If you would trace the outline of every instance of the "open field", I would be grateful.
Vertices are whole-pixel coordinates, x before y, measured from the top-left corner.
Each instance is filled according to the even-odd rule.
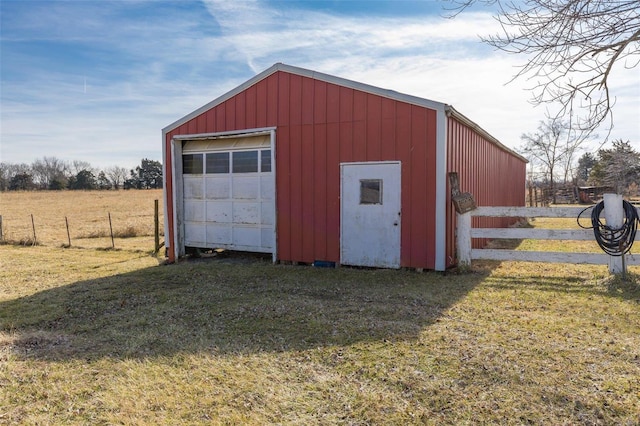
[[[631,266],[628,280],[609,277],[605,266],[503,262],[474,263],[473,271],[466,274],[274,265],[258,256],[236,255],[188,260],[166,267],[145,248],[63,248],[57,243],[39,246],[0,245],[0,424],[533,424],[640,425],[640,268]],[[532,249],[541,249],[534,242],[524,241]]]
[[[163,234],[163,224],[162,189],[154,190],[98,191],[52,191],[0,192],[0,214],[3,219],[4,239],[10,242],[33,244],[33,228],[30,215],[33,215],[36,232],[36,240],[38,244],[53,246],[69,245],[65,217],[67,218],[72,247],[104,248],[111,247],[109,220],[110,213],[115,239],[116,248],[128,248],[139,247],[153,251],[154,237],[154,200],[159,200],[160,209],[160,233]]]

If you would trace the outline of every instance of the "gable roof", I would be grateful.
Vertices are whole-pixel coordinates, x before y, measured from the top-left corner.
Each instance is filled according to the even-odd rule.
[[[443,112],[449,117],[453,118],[476,131],[501,149],[510,153],[528,163],[527,159],[504,145],[494,137],[474,122],[456,110],[451,105],[390,90],[311,70],[281,63],[277,63],[240,85],[201,107],[174,122],[162,129],[163,135],[216,106],[221,104],[262,80],[279,71],[301,76],[376,95],[394,100]]]

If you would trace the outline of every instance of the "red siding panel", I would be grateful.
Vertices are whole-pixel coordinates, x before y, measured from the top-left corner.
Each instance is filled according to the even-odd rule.
[[[226,100],[225,117],[226,118],[225,125],[225,129],[236,129],[236,122],[235,118],[236,112],[236,98],[232,98],[227,101]]]
[[[353,121],[343,121],[345,122],[340,122],[339,126],[340,130],[339,139],[340,154],[338,162],[348,162],[355,161],[353,155]]]
[[[290,220],[290,240],[292,260],[303,261],[304,255],[302,241],[303,233],[307,232],[303,224],[302,172],[302,146],[301,142],[302,134],[302,130],[301,126],[290,126],[290,140],[289,149],[290,155],[288,167],[290,177],[288,186],[289,190],[288,194],[281,195],[284,202],[289,202],[289,208],[291,213]],[[279,187],[279,194],[282,194]]]
[[[326,260],[339,262],[340,244],[340,160],[340,128],[338,122],[331,122],[327,124],[327,138],[326,161],[327,209],[326,231],[327,245],[327,256]],[[322,168],[322,163],[317,165]]]
[[[242,123],[242,127],[246,128],[250,128],[255,127],[249,125],[247,121],[246,113],[247,107],[246,95],[246,91],[238,94],[235,98],[235,116],[234,127],[241,123]]]
[[[411,162],[411,105],[398,102],[396,107],[397,117],[395,122],[396,140],[396,159],[401,161],[402,188],[401,201],[402,206],[401,225],[401,265],[409,265],[411,257],[412,222],[413,220],[412,214],[411,183],[410,179],[412,167]]]
[[[268,108],[267,102],[268,98],[268,86],[267,82],[261,82],[261,84],[256,85],[256,100],[255,104],[256,126],[258,128],[268,127],[268,114],[267,116]]]
[[[366,121],[367,125],[366,132],[366,142],[367,146],[366,150],[367,156],[367,161],[378,161],[382,160],[381,153],[381,137],[382,139],[381,128],[382,121],[381,118],[381,109],[382,101],[380,97],[372,95],[367,96],[367,112],[368,118]]]
[[[251,86],[246,90],[245,95],[245,121],[247,128],[257,128],[257,110],[258,106],[257,99],[257,86]]]
[[[305,125],[312,124],[314,121],[314,110],[315,106],[314,97],[314,80],[306,78],[302,80],[302,106],[301,110],[302,118],[302,124]]]
[[[266,126],[273,126],[277,125],[278,121],[279,103],[279,73],[269,76],[266,81],[267,87],[267,121]],[[264,82],[259,83],[264,85]]]
[[[302,77],[297,75],[291,75],[290,80],[290,84],[289,101],[290,107],[289,111],[290,115],[289,120],[289,125],[294,126],[298,126],[302,124]]]
[[[222,131],[224,130],[221,130],[226,128],[226,107],[225,103],[222,104],[215,108],[216,114],[216,127],[214,131]]]
[[[302,253],[301,260],[309,264],[315,260],[314,246],[318,231],[315,226],[314,213],[314,199],[316,196],[314,185],[314,168],[315,164],[314,137],[314,130],[312,125],[303,125],[300,149],[300,153],[301,157],[300,161],[301,167],[300,173],[301,193],[301,227],[300,236],[302,240]]]
[[[342,122],[352,122],[353,120],[354,90],[349,88],[339,87],[339,97],[340,101],[339,110],[340,118],[338,119]]]
[[[428,203],[428,198],[434,200],[435,179],[429,182],[427,178],[426,155],[427,157],[427,130],[426,109],[412,105],[411,110],[411,136],[410,155],[411,169],[409,177],[410,182],[403,185],[408,190],[411,201],[410,211],[411,221],[410,225],[411,235],[411,250],[408,265],[418,265],[435,256],[435,245],[424,246],[424,241],[434,241],[434,227],[428,228],[427,221],[433,212],[429,212],[428,205],[432,206],[436,203]]]
[[[396,153],[395,148],[397,143],[396,140],[396,106],[397,102],[386,98],[381,99],[381,118],[380,131],[381,145],[380,150],[381,160],[392,160],[396,158]]]
[[[329,83],[327,86],[327,123],[334,123],[339,122],[340,118],[340,87]]]
[[[286,73],[277,73],[278,79],[278,89],[276,97],[277,99],[277,109],[278,113],[277,120],[277,126],[290,126],[290,117],[289,113],[291,105],[290,104],[291,100],[290,93],[290,75]]]
[[[327,83],[319,81],[315,81],[314,88],[314,108],[313,123],[327,123]]]
[[[289,127],[278,128],[277,134],[276,151],[276,204],[277,226],[277,247],[279,259],[289,261],[293,260],[291,236],[291,226],[292,218],[290,194],[291,190],[289,186],[291,181],[290,154],[291,151],[290,146]]]
[[[327,175],[327,157],[329,151],[327,137],[327,125],[324,124],[314,125],[313,145],[312,148],[314,155],[313,164],[304,168],[313,171],[313,185],[309,192],[313,195],[312,199],[313,211],[313,225],[314,239],[313,254],[314,260],[329,260],[327,256],[327,231],[328,227],[327,216],[328,199],[327,188],[328,184]]]

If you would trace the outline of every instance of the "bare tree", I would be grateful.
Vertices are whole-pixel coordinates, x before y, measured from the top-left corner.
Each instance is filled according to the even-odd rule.
[[[30,166],[25,163],[17,164],[2,162],[0,165],[0,191],[5,191],[9,188],[9,184],[14,176],[20,174],[27,174],[31,175],[32,171]]]
[[[640,5],[638,0],[529,0],[525,2],[514,2],[502,0],[452,0],[457,5],[452,16],[456,15],[473,4],[481,3],[496,6],[498,10],[496,18],[502,28],[502,33],[482,39],[487,43],[505,52],[523,54],[528,58],[513,79],[524,78],[533,82],[533,104],[556,103],[561,108],[555,117],[568,117],[573,128],[590,132],[609,119],[609,125],[613,124],[612,108],[615,102],[609,91],[609,78],[615,66],[634,68],[640,61]],[[581,116],[580,110],[587,111]]]
[[[536,132],[532,134],[523,134],[521,138],[524,144],[520,151],[530,160],[532,168],[538,166],[544,181],[548,183],[548,188],[551,194],[552,202],[556,203],[556,179],[559,170],[562,166],[568,154],[565,145],[566,130],[561,123],[551,120],[546,121],[541,121]]]
[[[557,121],[561,129],[564,140],[562,152],[561,164],[564,175],[564,183],[571,181],[575,181],[577,178],[577,167],[575,164],[577,155],[582,149],[586,141],[596,138],[597,135],[589,132],[573,130],[568,122],[561,121]]]
[[[81,171],[86,170],[90,171],[95,174],[96,173],[96,169],[92,167],[92,166],[89,162],[81,160],[73,160],[69,165],[69,171],[71,175],[76,175],[81,172]]]
[[[129,174],[129,172],[126,168],[118,166],[110,166],[105,171],[106,175],[112,184],[114,189],[118,189],[122,187]]]
[[[46,156],[34,161],[31,167],[33,175],[34,181],[40,188],[47,189],[55,181],[65,182],[67,178],[67,173],[69,168],[66,162],[55,157],[48,157]]]

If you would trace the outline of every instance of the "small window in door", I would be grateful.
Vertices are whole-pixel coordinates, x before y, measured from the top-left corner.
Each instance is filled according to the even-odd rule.
[[[183,174],[203,174],[203,154],[185,154],[182,156],[183,164]]]
[[[383,181],[380,179],[365,179],[360,181],[360,204],[363,205],[379,205],[383,204],[382,201],[382,197]]]
[[[233,152],[232,157],[233,164],[232,167],[233,173],[249,173],[258,171],[258,150],[254,151],[243,151]]]
[[[229,152],[224,152],[220,153],[206,153],[206,174],[224,174],[229,173],[230,168],[229,165]]]

